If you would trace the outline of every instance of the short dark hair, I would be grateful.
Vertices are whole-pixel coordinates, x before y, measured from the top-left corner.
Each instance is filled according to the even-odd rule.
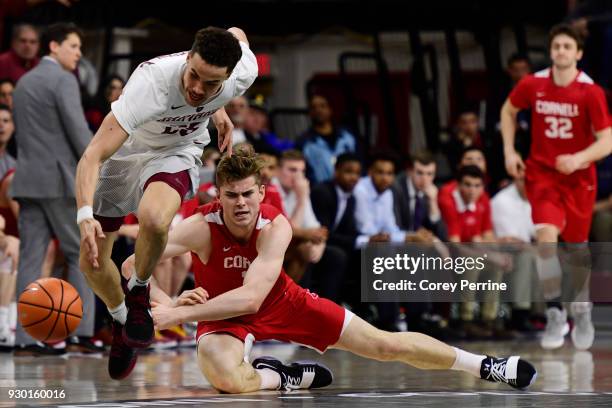
[[[3,83],[8,83],[15,87],[15,82],[12,80],[8,78],[1,78],[0,81],[0,85],[5,84]]]
[[[218,67],[226,67],[228,73],[231,73],[242,56],[242,51],[238,40],[230,31],[215,27],[208,27],[198,31],[195,36],[194,42],[190,52],[191,54],[196,53],[208,64]]]
[[[518,53],[515,53],[511,54],[507,61],[507,66],[509,66],[517,62],[523,61],[530,65],[531,65],[531,62],[529,58],[526,54],[516,52]]]
[[[51,42],[56,42],[60,45],[71,34],[75,34],[81,38],[83,37],[83,33],[74,23],[68,22],[60,22],[48,26],[42,36],[41,45],[41,51],[42,55],[46,55],[50,54],[50,46],[49,46]]]
[[[31,30],[34,31],[39,37],[39,32],[37,28],[30,24],[25,23],[21,23],[14,26],[12,30],[11,37],[12,40],[15,40],[23,31],[27,30]]]
[[[433,155],[428,151],[426,150],[422,150],[424,151],[418,151],[412,154],[409,159],[408,166],[410,168],[414,167],[414,162],[418,162],[424,165],[428,165],[434,163],[435,163],[435,159]]]
[[[473,145],[466,147],[462,150],[460,158],[462,159],[468,152],[473,151],[478,151],[485,157],[486,157],[483,149],[474,145]]]
[[[0,111],[7,111],[11,113],[12,115],[12,112],[10,108],[9,107],[9,106],[2,104],[0,104]]]
[[[391,162],[396,170],[398,167],[398,156],[391,151],[387,150],[382,150],[380,151],[375,151],[371,153],[368,162],[368,168],[371,168],[377,161]]]
[[[340,169],[343,164],[351,162],[356,162],[360,164],[362,163],[360,161],[356,154],[348,152],[347,153],[343,153],[337,156],[336,161],[334,166],[335,170],[336,170]]]
[[[290,149],[283,152],[280,157],[280,162],[278,163],[282,166],[285,160],[286,161],[304,161],[305,163],[305,158],[303,154],[303,153],[298,150],[294,149]]]
[[[556,36],[561,35],[566,35],[570,37],[576,41],[578,50],[582,50],[584,47],[584,38],[580,32],[570,24],[562,23],[553,26],[549,32],[548,41],[548,49],[550,50],[553,41]]]
[[[461,167],[458,171],[457,176],[456,178],[458,182],[461,182],[463,178],[467,176],[475,178],[478,178],[484,181],[484,174],[480,168],[474,165],[469,165]]]

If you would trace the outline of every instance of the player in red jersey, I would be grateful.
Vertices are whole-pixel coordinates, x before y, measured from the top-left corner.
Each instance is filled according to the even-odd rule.
[[[423,369],[451,369],[464,371],[489,381],[506,383],[517,388],[529,387],[537,375],[532,365],[519,357],[499,358],[473,354],[447,345],[423,334],[408,332],[392,333],[379,330],[345,309],[300,287],[291,280],[282,269],[283,260],[292,235],[291,225],[278,209],[262,203],[265,192],[259,173],[262,163],[252,152],[240,152],[219,161],[216,176],[220,194],[218,202],[202,207],[198,213],[182,222],[171,231],[162,259],[191,251],[197,254],[204,266],[196,278],[198,287],[181,295],[176,305],[158,289],[152,289],[151,296],[154,303],[153,316],[156,326],[161,329],[183,322],[198,321],[198,360],[201,371],[215,388],[230,393],[247,392],[263,389],[289,389],[322,387],[331,383],[332,375],[328,368],[316,363],[296,363],[285,365],[273,358],[260,358],[248,363],[248,352],[253,340],[275,339],[303,344],[323,352],[330,347],[350,351],[361,356],[382,361],[399,361]],[[124,274],[129,275],[134,269],[132,256],[123,266]]]
[[[516,178],[525,174],[527,195],[532,207],[532,217],[537,229],[537,243],[558,243],[559,236],[567,243],[583,243],[587,241],[596,194],[596,176],[594,162],[609,155],[612,150],[612,137],[609,114],[603,90],[584,72],[577,69],[577,62],[582,58],[583,48],[582,37],[570,26],[563,24],[553,27],[549,35],[549,44],[552,67],[528,76],[519,82],[506,101],[501,112],[501,129],[504,143],[505,165],[509,174]],[[544,348],[560,348],[568,331],[566,311],[562,310],[560,299],[561,267],[553,246],[541,249],[538,261],[540,274],[546,287],[546,281],[553,283],[552,291],[548,291],[547,300],[555,300],[548,304],[546,330],[541,342]],[[590,315],[592,304],[588,302],[573,302],[572,309],[576,323],[571,337],[577,348],[588,349],[594,341],[594,331]],[[532,143],[530,155],[525,164],[514,148],[516,116],[520,109],[532,109]],[[575,251],[576,256],[584,256],[585,251]],[[586,257],[577,263],[584,263]]]

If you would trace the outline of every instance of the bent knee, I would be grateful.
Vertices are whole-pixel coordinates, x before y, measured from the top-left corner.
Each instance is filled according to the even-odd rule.
[[[245,392],[243,385],[233,376],[227,376],[215,374],[207,376],[208,380],[213,387],[219,391],[226,393],[235,394]]]
[[[168,217],[163,214],[163,212],[151,210],[141,210],[138,215],[140,229],[156,234],[160,235],[165,234],[168,232],[172,217]]]

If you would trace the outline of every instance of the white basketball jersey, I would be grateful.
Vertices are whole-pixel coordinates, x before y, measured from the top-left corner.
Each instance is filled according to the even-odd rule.
[[[183,52],[154,58],[139,65],[130,77],[119,99],[111,104],[112,111],[121,126],[133,139],[153,148],[197,144],[206,145],[210,140],[207,129],[208,120],[216,111],[226,105],[231,99],[244,93],[257,77],[258,70],[255,56],[245,43],[241,42],[242,56],[228,79],[224,81],[218,93],[202,105],[195,107],[188,105],[181,91],[182,83],[181,79],[186,65],[187,52]]]

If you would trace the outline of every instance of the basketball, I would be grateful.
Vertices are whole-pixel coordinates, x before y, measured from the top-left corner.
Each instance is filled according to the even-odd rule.
[[[83,313],[81,299],[76,289],[66,281],[55,278],[43,278],[29,284],[19,297],[18,308],[18,314],[20,322],[26,332],[35,339],[45,342],[55,342],[63,340],[79,325]]]

